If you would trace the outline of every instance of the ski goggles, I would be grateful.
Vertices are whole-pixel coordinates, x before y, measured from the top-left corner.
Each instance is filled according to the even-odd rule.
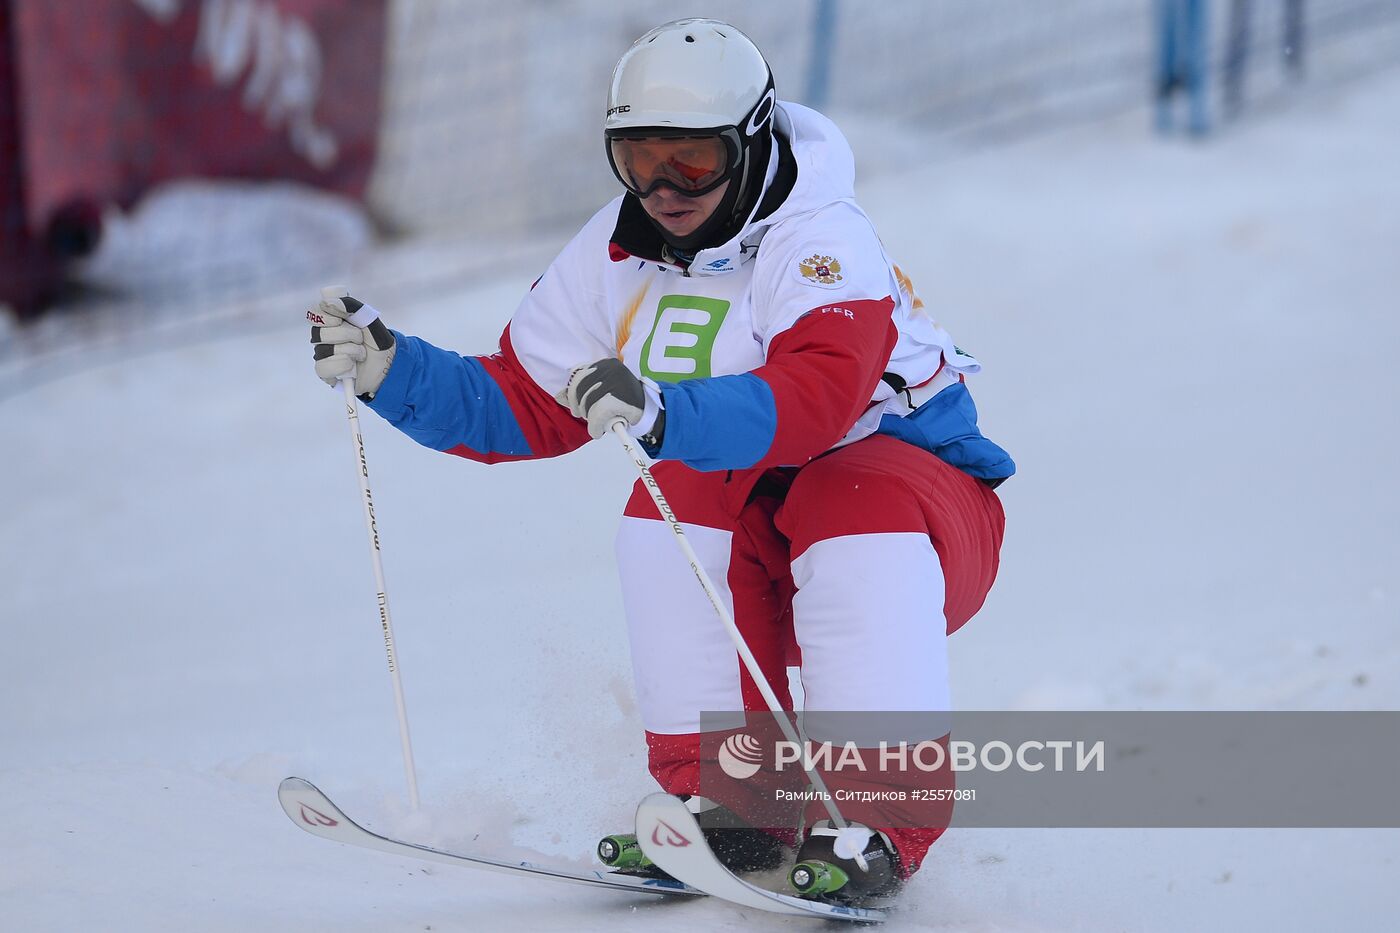
[[[700,136],[695,129],[650,129],[630,132],[628,136],[608,134],[607,141],[609,161],[615,175],[628,191],[642,199],[664,184],[687,196],[699,196],[715,190],[729,178],[741,158],[737,128],[730,127],[716,131],[700,131]]]

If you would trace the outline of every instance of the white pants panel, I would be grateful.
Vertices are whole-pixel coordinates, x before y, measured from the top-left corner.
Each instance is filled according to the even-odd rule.
[[[802,682],[807,710],[842,711],[944,711],[950,709],[944,604],[944,580],[939,559],[926,533],[880,533],[838,537],[815,542],[791,565],[797,590],[793,603],[795,634],[802,651]]]
[[[624,516],[618,532],[616,546],[639,710],[644,727],[655,734],[686,734],[700,731],[700,711],[739,711],[743,709],[737,651],[665,522]],[[734,604],[727,580],[732,533],[692,524],[685,527],[689,541],[731,614]]]

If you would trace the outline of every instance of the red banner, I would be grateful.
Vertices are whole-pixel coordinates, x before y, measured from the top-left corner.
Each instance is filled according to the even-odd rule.
[[[9,111],[16,151],[3,153],[18,181],[0,192],[5,238],[43,239],[56,214],[113,203],[130,206],[149,187],[165,180],[187,176],[292,179],[354,196],[363,194],[375,155],[385,36],[385,0],[8,0],[0,0],[10,39],[10,78],[0,77],[0,119]],[[35,274],[37,261],[0,270],[0,299],[23,303],[19,281]],[[0,264],[21,250],[13,241],[0,255]],[[17,186],[23,204],[11,204]]]

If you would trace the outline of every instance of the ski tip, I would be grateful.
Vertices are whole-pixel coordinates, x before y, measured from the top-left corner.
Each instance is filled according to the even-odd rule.
[[[339,831],[345,824],[353,825],[328,797],[308,781],[298,777],[289,777],[280,782],[278,794],[279,803],[289,818],[309,832],[320,835],[325,835]]]
[[[643,798],[638,805],[637,812],[641,814],[647,811],[658,810],[666,811],[678,806],[682,809],[686,808],[684,802],[678,797],[662,792],[654,792]]]

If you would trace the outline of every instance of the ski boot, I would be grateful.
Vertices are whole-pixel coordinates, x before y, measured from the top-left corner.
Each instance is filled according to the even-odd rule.
[[[782,864],[785,855],[783,843],[770,833],[750,826],[730,810],[704,797],[678,794],[696,817],[707,843],[719,861],[732,872],[741,873],[775,868]],[[597,854],[602,862],[617,871],[649,877],[668,878],[667,874],[653,864],[643,851],[634,833],[606,836],[598,843]]]
[[[896,894],[902,885],[893,846],[886,835],[854,822],[843,830],[834,829],[828,821],[819,821],[808,832],[798,852],[796,863],[789,873],[789,883],[801,897],[855,906],[864,906]]]

